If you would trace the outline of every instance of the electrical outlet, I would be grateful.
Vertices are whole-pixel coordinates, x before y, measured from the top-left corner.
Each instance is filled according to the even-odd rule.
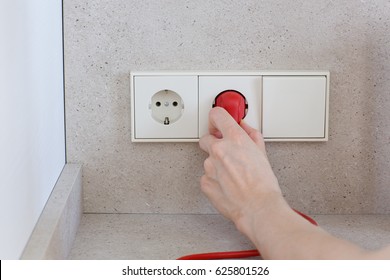
[[[149,108],[151,112],[152,117],[158,122],[165,125],[170,125],[177,121],[182,116],[184,109],[184,104],[182,99],[179,94],[171,90],[165,89],[159,91],[153,95],[150,103]]]
[[[132,124],[132,141],[176,141],[181,138],[184,141],[196,141],[198,137],[198,77],[190,75],[173,76],[145,75],[135,75],[131,74]]]
[[[208,114],[217,95],[224,91],[236,91],[243,95],[247,103],[245,121],[250,125],[263,133],[265,141],[328,141],[329,71],[256,71],[254,72],[131,72],[130,77],[131,82],[132,142],[195,142],[208,132]]]
[[[245,117],[245,121],[254,128],[261,130],[261,122],[262,116],[261,111],[261,101],[262,77],[260,76],[248,75],[245,74],[241,75],[233,75],[219,76],[215,75],[199,76],[199,135],[200,137],[204,135],[208,132],[208,114],[211,108],[215,98],[218,94],[226,90],[234,90],[239,92],[246,98],[248,105],[247,113]]]

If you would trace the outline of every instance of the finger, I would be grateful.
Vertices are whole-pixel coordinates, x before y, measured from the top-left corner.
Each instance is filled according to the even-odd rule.
[[[211,188],[219,188],[219,183],[214,179],[213,179],[206,175],[203,175],[201,178],[200,182],[201,186],[201,190],[205,193],[209,193]]]
[[[209,154],[210,154],[211,147],[218,139],[213,135],[208,134],[204,136],[199,140],[199,145],[201,149]]]
[[[245,122],[245,120],[240,121],[240,125],[243,129],[248,135],[255,143],[257,146],[263,149],[265,149],[265,146],[263,137],[261,133],[257,130],[252,127]]]
[[[217,181],[212,179],[205,175],[201,177],[201,189],[202,191],[210,201],[215,208],[226,217],[230,219],[231,219],[231,216],[228,209],[229,208],[226,204],[226,198],[221,188],[221,187]]]
[[[201,177],[201,181],[200,183],[201,187],[201,191],[213,202],[214,200],[218,200],[222,199],[223,196],[221,191],[219,183],[215,180],[211,178],[206,175],[204,175]]]
[[[205,175],[211,178],[216,179],[216,170],[215,166],[212,161],[210,157],[208,157],[204,162],[204,167]]]
[[[225,136],[229,136],[233,133],[238,129],[239,129],[239,125],[237,123],[230,115],[226,110],[220,107],[216,107],[212,109],[211,108],[209,115],[209,133],[216,136],[218,138],[224,137]]]

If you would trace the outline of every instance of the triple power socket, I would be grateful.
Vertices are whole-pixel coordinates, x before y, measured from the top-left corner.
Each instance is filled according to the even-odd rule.
[[[265,141],[328,141],[329,87],[329,71],[273,71],[229,72],[168,72],[131,72],[130,77],[132,142],[195,142],[208,132],[208,114],[217,95],[226,90],[235,90],[244,95],[248,103],[248,109],[245,120],[248,124],[262,132]]]

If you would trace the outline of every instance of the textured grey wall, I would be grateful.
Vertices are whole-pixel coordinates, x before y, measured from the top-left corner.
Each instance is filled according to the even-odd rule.
[[[68,161],[82,163],[84,167],[85,212],[156,213],[214,213],[213,209],[199,191],[199,182],[205,156],[195,143],[134,144],[130,142],[129,70],[299,70],[323,69],[331,71],[330,102],[330,139],[328,143],[268,143],[267,147],[270,159],[288,201],[296,208],[313,213],[390,213],[390,1],[374,1],[314,1],[290,0],[249,1],[109,0],[103,1],[65,0],[65,41],[67,144]]]

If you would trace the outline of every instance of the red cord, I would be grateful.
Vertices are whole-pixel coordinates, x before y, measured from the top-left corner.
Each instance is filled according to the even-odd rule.
[[[247,258],[252,257],[259,256],[259,252],[256,250],[249,250],[245,251],[239,251],[219,252],[204,253],[189,255],[183,256],[177,259],[180,260],[209,260],[224,259],[228,259]]]
[[[246,258],[260,256],[260,252],[257,250],[247,250],[243,251],[236,251],[220,252],[202,253],[183,256],[177,259],[178,260],[208,260],[225,259],[229,259]],[[312,224],[316,226],[318,226],[317,222],[312,218],[307,215],[300,212],[294,209],[294,211],[304,218]]]

